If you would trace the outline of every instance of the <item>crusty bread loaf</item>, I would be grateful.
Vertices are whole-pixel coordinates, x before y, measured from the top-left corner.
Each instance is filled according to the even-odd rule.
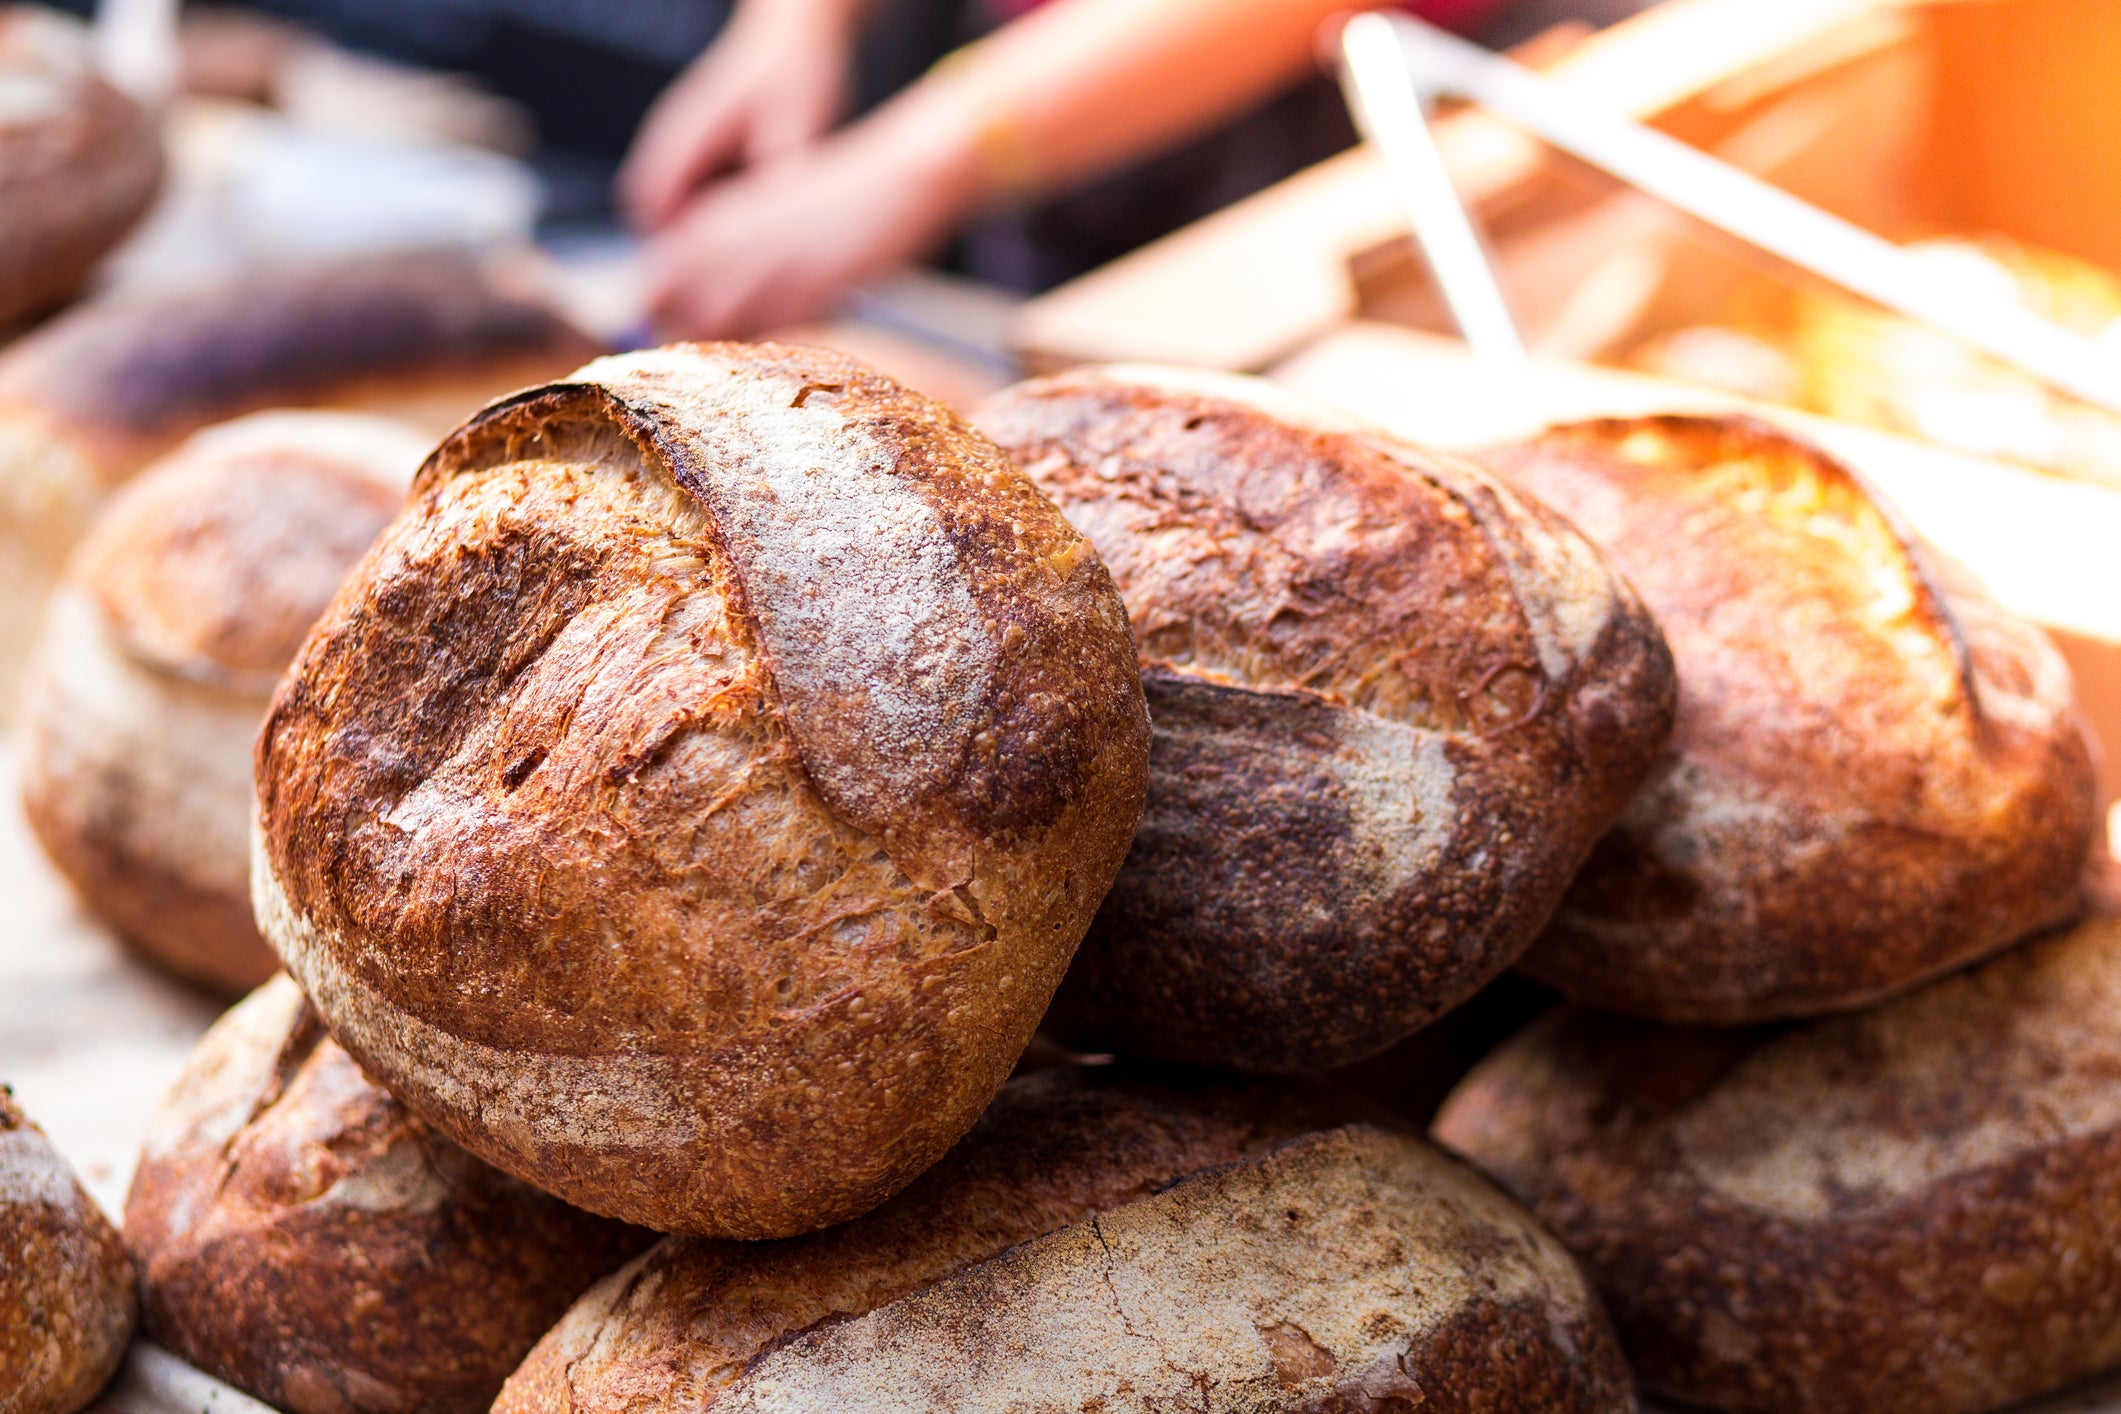
[[[1020,1055],[1131,839],[1145,788],[1148,727],[1123,608],[1098,557],[995,447],[945,410],[839,355],[775,345],[685,345],[595,362],[570,379],[496,403],[445,441],[422,470],[412,502],[342,591],[283,682],[258,742],[255,895],[261,926],[345,1047],[416,1111],[487,1160],[587,1208],[666,1230],[748,1237],[787,1235],[860,1214],[905,1185],[969,1128]]]
[[[161,137],[152,116],[95,73],[86,26],[56,11],[39,7],[0,5],[0,214],[0,332],[75,295],[95,262],[145,213],[159,185],[162,169]]]
[[[85,1192],[64,1159],[0,1085],[0,1414],[70,1414],[86,1405],[114,1374],[132,1334],[137,1309],[133,1271],[116,1230]]]
[[[572,369],[595,349],[541,302],[509,289],[502,275],[464,255],[420,254],[374,257],[317,267],[260,273],[195,287],[117,294],[83,304],[0,352],[0,692],[11,692],[45,598],[69,551],[110,491],[197,429],[258,409],[289,406],[354,408],[401,417],[437,437],[491,397]]]
[[[2071,915],[2096,816],[2093,772],[2066,665],[2037,629],[2010,617],[1965,575],[1916,542],[1855,474],[1810,446],[1752,420],[1666,417],[1568,426],[1485,458],[1508,479],[1571,518],[1628,574],[1662,624],[1679,666],[1680,706],[1672,742],[1641,792],[1599,846],[1522,968],[1534,977],[1594,1005],[1682,1022],[1739,1023],[1852,1007],[1943,972]]]
[[[775,1245],[668,1239],[586,1294],[507,1383],[495,1414],[615,1414],[642,1409],[820,1411],[1211,1411],[1435,1410],[1620,1411],[1633,1408],[1630,1380],[1599,1306],[1554,1240],[1500,1194],[1414,1138],[1355,1122],[1311,1096],[1222,1085],[1154,1086],[1112,1070],[1060,1069],[1012,1080],[986,1117],[952,1153],[884,1209],[846,1226]]]
[[[409,1114],[331,1041],[293,983],[280,975],[239,1004],[212,1027],[158,1113],[126,1202],[125,1240],[141,1270],[145,1333],[195,1365],[292,1414],[469,1414],[486,1409],[508,1373],[577,1295],[654,1239],[651,1234],[584,1213],[483,1164]]]
[[[1569,1008],[1541,1022],[1480,1065],[1445,1106],[1435,1132],[1526,1200],[1585,1262],[1607,1300],[1644,1385],[1690,1403],[1723,1410],[1936,1414],[1995,1409],[2121,1362],[2121,1089],[2121,920],[2100,918],[1863,1013],[1774,1031],[1680,1031]]]
[[[1130,609],[1155,726],[1150,801],[1135,848],[1064,986],[1050,1025],[1090,1048],[1268,1070],[1330,1067],[1380,1051],[1473,994],[1531,942],[1591,844],[1632,794],[1668,732],[1674,691],[1670,658],[1649,615],[1595,549],[1556,518],[1465,463],[1333,421],[1253,379],[1117,367],[1033,381],[991,399],[976,416],[1098,548]]]
[[[252,744],[276,682],[340,582],[395,512],[429,444],[403,425],[364,414],[313,412],[260,413],[203,432],[119,492],[76,551],[47,611],[25,696],[21,777],[26,814],[41,843],[93,912],[155,962],[222,992],[239,993],[263,982],[279,964],[253,923],[248,887]]]

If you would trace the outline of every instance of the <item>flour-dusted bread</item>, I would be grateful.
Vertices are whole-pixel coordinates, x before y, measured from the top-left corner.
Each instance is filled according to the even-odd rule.
[[[2000,1408],[2121,1362],[2121,991],[2121,920],[2104,916],[1862,1013],[1775,1030],[1685,1031],[1567,1008],[1533,1027],[1476,1068],[1440,1114],[1435,1132],[1525,1200],[1588,1266],[1645,1385],[1693,1405],[1736,1411],[1950,1414]]]
[[[1599,1304],[1561,1247],[1508,1199],[1418,1139],[1355,1122],[1311,1096],[1227,1085],[1153,1085],[1114,1070],[1056,1069],[1013,1080],[967,1139],[891,1204],[855,1223],[772,1245],[669,1239],[588,1292],[509,1381],[495,1414],[629,1414],[640,1410],[1017,1414],[1367,1410],[1622,1411],[1633,1409],[1631,1382]]]
[[[570,379],[496,403],[445,441],[422,470],[412,500],[319,624],[281,687],[258,743],[255,895],[261,925],[343,1045],[410,1106],[481,1157],[585,1207],[665,1230],[748,1237],[789,1235],[866,1212],[913,1179],[972,1125],[1023,1050],[1132,837],[1145,790],[1148,725],[1123,608],[1098,557],[993,445],[944,409],[839,355],[778,345],[685,345],[595,362]]]
[[[21,769],[25,813],[40,841],[91,910],[146,956],[181,975],[226,993],[241,993],[269,978],[279,963],[253,923],[249,894],[252,744],[274,686],[341,581],[395,513],[429,443],[402,424],[365,414],[291,411],[258,414],[207,430],[119,491],[75,553],[47,611],[25,692]]]
[[[97,260],[146,213],[163,171],[160,136],[153,117],[95,73],[87,27],[58,11],[32,6],[0,5],[0,214],[0,331],[73,297]]]
[[[1670,1021],[1728,1024],[1798,1016],[1865,1004],[2070,917],[2096,817],[2094,776],[2066,665],[2039,631],[2007,614],[1964,574],[1920,545],[1854,473],[1808,445],[1753,420],[1665,417],[1578,424],[1485,456],[1505,478],[1568,516],[1615,559],[1659,618],[1678,664],[1681,702],[1672,741],[1642,790],[1593,854],[1522,970],[1584,1002]]]
[[[212,1027],[158,1113],[126,1201],[125,1240],[140,1268],[145,1334],[199,1367],[291,1414],[470,1414],[486,1409],[506,1376],[579,1293],[642,1249],[653,1235],[589,1215],[483,1164],[415,1118],[331,1041],[293,983],[280,975],[239,1004]]]
[[[540,301],[513,289],[503,271],[461,254],[378,256],[163,290],[116,293],[78,306],[0,352],[0,692],[9,692],[63,559],[111,491],[201,427],[264,408],[331,406],[396,415],[437,437],[494,396],[562,373],[594,354],[593,346]]]
[[[65,1160],[0,1085],[0,1414],[70,1414],[86,1405],[114,1374],[130,1339],[136,1318],[134,1274],[117,1231],[88,1196]]]
[[[1674,690],[1670,657],[1646,611],[1596,550],[1561,521],[1464,462],[1339,423],[1253,379],[1123,366],[1034,381],[997,395],[976,416],[1098,549],[1130,609],[1155,728],[1150,799],[1136,846],[1063,988],[1052,1025],[1086,1047],[1270,1071],[1334,1066],[1380,1051],[1476,992],[1531,942],[1590,846],[1632,794],[1668,732]]]

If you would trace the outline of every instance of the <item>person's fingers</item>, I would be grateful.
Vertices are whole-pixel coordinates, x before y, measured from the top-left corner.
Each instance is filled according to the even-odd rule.
[[[745,156],[753,164],[766,163],[815,144],[838,119],[848,99],[845,67],[835,60],[821,59],[816,68],[803,74],[789,76],[789,81],[769,101],[758,105],[747,139]]]
[[[618,174],[614,189],[625,212],[641,229],[659,230],[675,217],[692,191],[703,181],[730,163],[745,141],[745,97],[733,84],[716,81],[716,75],[705,68],[682,77],[651,109]]]

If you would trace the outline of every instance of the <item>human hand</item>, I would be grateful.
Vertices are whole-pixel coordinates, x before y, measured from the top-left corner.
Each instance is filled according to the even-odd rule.
[[[618,175],[615,192],[624,211],[643,230],[657,230],[670,223],[700,184],[725,171],[769,161],[811,144],[838,118],[849,100],[855,26],[867,0],[746,0],[738,5],[724,34],[659,97],[647,116]]]
[[[816,316],[856,281],[924,254],[943,238],[979,195],[978,163],[971,118],[946,96],[915,90],[828,140],[742,172],[701,192],[648,246],[649,306],[657,331],[674,338],[742,337]]]

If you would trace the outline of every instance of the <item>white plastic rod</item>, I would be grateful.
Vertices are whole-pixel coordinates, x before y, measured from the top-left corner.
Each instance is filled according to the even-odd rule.
[[[2064,392],[2121,413],[2121,364],[2113,353],[2003,296],[1942,281],[1900,247],[1658,131],[1577,100],[1557,85],[1520,66],[1427,24],[1399,14],[1380,22],[1394,27],[1418,89],[1470,99],[1559,148],[1715,228],[1896,312],[1931,326]]]
[[[1343,29],[1341,83],[1362,134],[1380,150],[1408,206],[1413,233],[1462,336],[1478,359],[1499,363],[1521,362],[1526,356],[1522,339],[1478,234],[1451,181],[1424,111],[1424,100],[1402,52],[1399,35],[1388,20],[1373,12],[1352,17]]]

